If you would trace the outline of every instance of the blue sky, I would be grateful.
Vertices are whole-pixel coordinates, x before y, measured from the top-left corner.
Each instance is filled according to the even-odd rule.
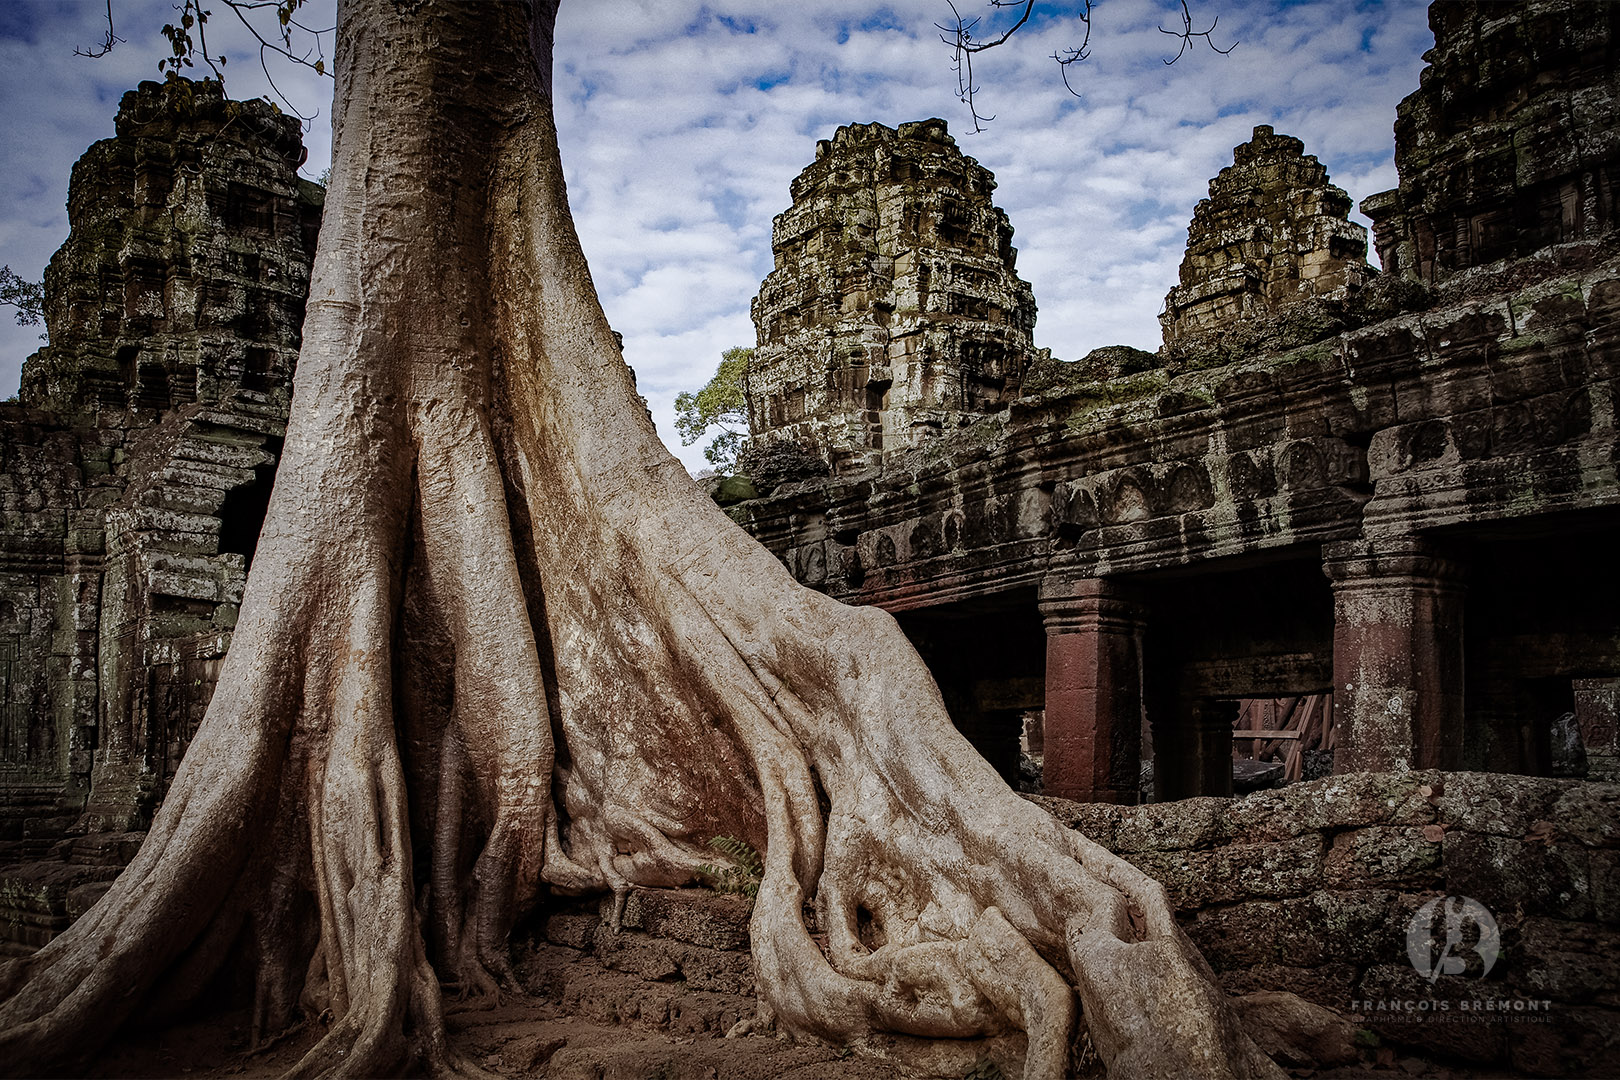
[[[557,38],[558,125],[571,199],[598,290],[667,441],[690,466],[702,465],[699,449],[678,446],[670,412],[675,393],[702,385],[727,347],[754,341],[747,306],[771,267],[770,218],[787,208],[789,181],[814,158],[814,142],[844,123],[945,117],[960,146],[997,174],[997,199],[1015,226],[1020,268],[1039,302],[1036,343],[1069,360],[1107,343],[1156,348],[1163,295],[1174,284],[1193,207],[1257,123],[1299,137],[1356,201],[1394,185],[1392,124],[1396,102],[1416,88],[1422,53],[1433,43],[1419,2],[1200,0],[1192,5],[1199,30],[1217,15],[1216,42],[1238,47],[1227,57],[1199,47],[1168,68],[1175,41],[1157,31],[1181,21],[1175,0],[1097,0],[1088,61],[1070,71],[1079,99],[1065,92],[1050,53],[1080,41],[1072,3],[1055,0],[1008,45],[978,58],[979,110],[997,119],[978,135],[953,93],[955,78],[935,24],[951,17],[945,0],[805,0],[792,4],[771,0],[564,0]],[[70,165],[93,140],[110,136],[117,100],[167,54],[158,28],[174,15],[169,0],[113,0],[121,46],[100,61],[75,58],[72,49],[96,43],[105,27],[102,0],[0,0],[0,94],[8,118],[0,139],[0,262],[35,279],[66,234],[65,199]],[[318,175],[328,162],[331,83],[303,70],[271,69],[309,123],[307,175]],[[229,90],[239,98],[269,91],[252,55],[218,3],[210,37],[230,55]],[[11,394],[38,333],[0,316],[0,396]],[[330,0],[312,0],[310,25],[330,23]],[[994,14],[973,0],[958,0],[963,14]]]

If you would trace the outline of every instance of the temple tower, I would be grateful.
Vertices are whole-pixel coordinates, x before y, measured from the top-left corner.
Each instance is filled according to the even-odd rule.
[[[1398,188],[1365,198],[1360,209],[1374,221],[1375,246],[1385,271],[1433,284],[1468,268],[1531,253],[1550,245],[1600,238],[1615,228],[1620,151],[1620,5],[1538,0],[1512,4],[1463,0],[1433,3],[1428,16],[1436,40],[1418,89],[1398,105],[1395,130]]]
[[[1302,141],[1262,125],[1255,127],[1251,141],[1234,148],[1234,162],[1209,183],[1209,197],[1199,202],[1188,230],[1188,242],[1177,285],[1167,295],[1161,321],[1166,349],[1172,352],[1198,344],[1235,323],[1268,317],[1305,300],[1344,298],[1365,283],[1373,272],[1366,262],[1367,234],[1365,227],[1347,220],[1353,202],[1345,191],[1329,183],[1327,172],[1315,156],[1305,155]]]
[[[792,182],[792,206],[773,221],[774,265],[752,307],[759,342],[746,386],[753,433],[764,440],[789,442],[825,457],[838,473],[874,465],[888,452],[910,448],[1002,407],[1016,395],[1029,357],[1036,308],[1029,285],[1016,275],[1012,226],[990,199],[996,183],[991,173],[958,150],[943,120],[931,119],[890,128],[876,123],[845,126],[817,145],[816,160]]]

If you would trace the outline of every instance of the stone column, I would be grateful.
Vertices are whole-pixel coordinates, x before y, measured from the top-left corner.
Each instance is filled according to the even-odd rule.
[[[1184,684],[1179,686],[1173,672],[1163,675],[1168,685],[1160,686],[1155,672],[1155,692],[1147,708],[1152,720],[1155,744],[1154,773],[1154,800],[1164,802],[1203,796],[1231,796],[1233,792],[1233,727],[1240,706],[1237,700],[1196,696]]]
[[[1335,602],[1334,657],[1335,773],[1460,767],[1462,759],[1463,721],[1463,589],[1460,566],[1422,539],[1406,537],[1387,540],[1340,542],[1324,546],[1324,569],[1331,580]]]
[[[1139,597],[1126,586],[1106,578],[1070,579],[1054,576],[1042,583],[1039,600],[1047,635],[1044,725],[1044,792],[1049,795],[1077,800],[1129,804],[1138,800],[1142,714],[1141,687],[1141,643],[1145,612]]]

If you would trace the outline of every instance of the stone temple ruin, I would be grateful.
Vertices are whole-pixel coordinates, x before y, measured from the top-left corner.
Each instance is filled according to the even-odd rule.
[[[1347,1015],[1399,1047],[1541,1075],[1620,1072],[1614,957],[1620,945],[1620,460],[1615,384],[1620,361],[1620,250],[1614,193],[1620,150],[1620,5],[1435,3],[1431,63],[1395,118],[1398,189],[1364,198],[1382,271],[1372,268],[1349,199],[1299,140],[1259,126],[1193,213],[1181,275],[1166,297],[1159,353],[1112,346],[1067,362],[1033,346],[1035,312],[989,172],[958,151],[941,121],[846,126],[820,145],[772,230],[776,264],[753,305],[759,341],[746,389],[755,446],[820,463],[728,511],[811,588],[893,612],[935,672],[956,724],[1011,782],[1040,759],[1043,806],[1165,882],[1187,930],[1232,992],[1288,990]],[[70,239],[46,276],[51,344],[26,365],[21,403],[0,407],[0,630],[6,683],[0,735],[0,875],[0,939],[17,952],[45,942],[96,897],[130,854],[212,691],[275,467],[319,211],[319,192],[296,178],[297,128],[263,110],[146,85],[123,99],[116,138],[94,146],[73,175]],[[1475,897],[1497,915],[1506,952],[1488,981],[1424,977],[1406,960],[1405,927],[1425,903],[1444,895]],[[1379,1015],[1372,1003],[1441,993],[1539,1005],[1548,1022],[1523,1027],[1415,1025]],[[589,904],[546,916],[543,938],[627,974],[632,940],[608,934]],[[647,918],[635,932],[684,941],[692,919]],[[727,993],[751,986],[741,955],[725,959]],[[733,919],[723,949],[745,948],[746,926]],[[649,892],[631,910],[688,902]],[[667,963],[645,977],[668,997]]]
[[[730,512],[809,585],[894,612],[935,667],[960,725],[1011,780],[1016,775],[1022,717],[1040,713],[1046,793],[1084,800],[1138,802],[1142,761],[1152,760],[1151,798],[1232,794],[1234,750],[1308,738],[1336,772],[1438,768],[1544,775],[1575,768],[1562,759],[1574,715],[1589,776],[1616,775],[1615,707],[1620,688],[1620,578],[1606,554],[1620,544],[1612,383],[1613,163],[1620,154],[1613,36],[1560,6],[1436,5],[1437,46],[1420,90],[1402,103],[1396,128],[1400,189],[1366,199],[1387,269],[1367,265],[1365,229],[1346,220],[1351,202],[1298,140],[1259,126],[1194,212],[1179,283],[1166,296],[1160,354],[1113,348],[1067,364],[1027,351],[1003,367],[1023,371],[1022,395],[954,436],[884,450],[878,466],[786,486]],[[815,190],[801,178],[776,231],[779,265]],[[763,417],[756,441],[804,439],[799,429]],[[1304,725],[1269,739],[1241,737],[1287,715]],[[946,257],[897,248],[884,251],[897,265]],[[765,303],[756,308],[762,345],[777,338]],[[1000,225],[980,246],[1007,246]]]
[[[1395,126],[1399,188],[1365,199],[1383,272],[1367,264],[1365,230],[1346,219],[1352,202],[1298,140],[1258,127],[1194,212],[1179,280],[1165,299],[1161,351],[1107,348],[1067,363],[1028,349],[1009,403],[942,437],[846,462],[830,456],[831,477],[786,483],[728,511],[810,587],[892,611],[933,668],[957,724],[1011,783],[1039,755],[1046,794],[1093,804],[1068,812],[1076,827],[1167,881],[1189,932],[1231,989],[1289,989],[1330,1007],[1417,995],[1398,929],[1427,896],[1471,895],[1498,913],[1522,960],[1494,986],[1511,995],[1542,987],[1565,1016],[1533,1039],[1519,1031],[1369,1026],[1397,1042],[1544,1075],[1620,1069],[1612,1048],[1620,1018],[1596,1004],[1615,980],[1552,971],[1553,937],[1566,934],[1588,971],[1620,943],[1615,851],[1620,747],[1620,440],[1614,407],[1620,284],[1614,184],[1620,157],[1620,12],[1607,5],[1455,3],[1432,7],[1436,45],[1419,89],[1401,104]],[[1281,773],[1315,781],[1235,800],[1225,797]],[[769,415],[757,419],[756,444],[803,439]],[[802,213],[801,182],[781,223]],[[1602,834],[1601,847],[1580,852],[1578,836]]]
[[[1303,143],[1263,125],[1255,128],[1252,141],[1234,149],[1234,163],[1210,183],[1210,197],[1200,202],[1194,212],[1179,284],[1169,292],[1161,318],[1166,351],[1183,352],[1201,342],[1218,340],[1244,320],[1265,319],[1308,299],[1346,299],[1370,280],[1366,229],[1347,220],[1351,197],[1327,181],[1326,170],[1314,156],[1305,156]]]
[[[94,145],[74,168],[69,197],[70,236],[45,273],[49,343],[25,363],[19,403],[0,406],[0,644],[5,705],[0,717],[0,837],[19,843],[21,854],[41,855],[72,833],[80,877],[94,877],[130,845],[121,834],[144,828],[207,705],[231,632],[280,449],[320,213],[320,188],[295,176],[303,154],[297,123],[260,103],[227,102],[207,84],[144,85],[122,98],[114,137]],[[14,914],[10,939],[38,945],[66,920],[60,906]]]
[[[826,459],[838,473],[875,465],[885,453],[911,448],[1003,408],[1016,397],[1031,350],[1035,305],[1029,285],[1016,276],[1011,224],[990,199],[996,183],[988,170],[958,152],[941,119],[889,127],[878,124],[850,125],[817,144],[816,161],[792,182],[793,207],[777,217],[772,228],[775,266],[752,305],[759,337],[746,388],[750,426]]]

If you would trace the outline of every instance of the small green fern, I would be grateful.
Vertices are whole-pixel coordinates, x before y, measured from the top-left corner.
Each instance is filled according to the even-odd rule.
[[[697,869],[698,873],[709,880],[709,887],[719,893],[745,896],[750,899],[756,897],[763,874],[763,862],[760,853],[745,841],[729,836],[711,838],[709,846],[726,857],[731,865],[702,864]]]

